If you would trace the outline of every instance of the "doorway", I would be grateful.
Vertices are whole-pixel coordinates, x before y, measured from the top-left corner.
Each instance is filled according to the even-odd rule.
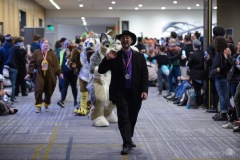
[[[25,36],[24,35],[24,28],[26,25],[26,12],[25,12],[21,10],[19,10],[19,21],[20,23],[19,28],[20,26],[19,31],[21,32],[19,32],[21,37]]]

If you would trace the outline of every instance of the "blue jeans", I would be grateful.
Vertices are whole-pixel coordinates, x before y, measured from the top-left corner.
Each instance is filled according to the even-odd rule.
[[[164,78],[165,88],[166,86],[166,91],[169,92],[169,80],[168,76],[164,75],[162,71],[161,67],[160,67],[157,72],[158,77],[157,81],[158,79],[158,85],[159,93],[162,93],[163,87],[163,80]]]
[[[184,80],[180,85],[176,87],[176,97],[181,98],[182,96],[186,91],[186,90],[191,88],[191,86],[187,80]]]
[[[9,68],[9,77],[12,84],[12,88],[11,101],[14,101],[15,97],[15,93],[16,83],[17,74],[18,70],[17,69]]]
[[[236,93],[236,89],[238,85],[238,82],[234,82],[236,83],[230,83],[229,86],[229,99],[233,97],[234,97],[235,93]]]
[[[173,67],[169,75],[169,91],[172,92],[173,92],[175,88],[173,85],[173,79],[174,77],[175,86],[178,84],[178,80],[177,77],[180,76],[180,66],[173,66]]]
[[[215,84],[217,92],[219,97],[220,103],[220,112],[223,113],[227,113],[228,111],[227,90],[227,79],[223,77],[215,77]]]

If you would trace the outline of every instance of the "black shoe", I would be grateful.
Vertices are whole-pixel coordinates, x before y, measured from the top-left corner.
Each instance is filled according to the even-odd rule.
[[[217,113],[219,112],[215,109],[207,109],[206,112],[211,113]]]
[[[136,145],[132,140],[131,143],[131,147],[136,147]]]
[[[219,116],[216,116],[214,119],[214,121],[228,121],[228,119],[225,113],[223,114],[219,114]]]
[[[60,100],[60,101],[56,103],[62,108],[64,108],[65,107],[64,102]]]
[[[130,153],[132,147],[128,145],[124,146],[123,147],[123,148],[121,152],[121,155],[125,155]]]
[[[26,93],[22,93],[22,96],[28,96],[28,94]]]
[[[172,103],[174,104],[179,104],[180,103],[180,99],[179,98]]]
[[[240,132],[240,127],[236,128],[235,129],[234,127],[233,132]]]
[[[212,119],[213,119],[219,116],[219,113],[216,113],[213,117],[212,115]]]
[[[179,103],[178,102],[177,106],[185,106],[187,103],[187,101],[183,101]]]
[[[167,99],[167,97],[168,97],[172,94],[170,93],[164,96],[163,97]]]

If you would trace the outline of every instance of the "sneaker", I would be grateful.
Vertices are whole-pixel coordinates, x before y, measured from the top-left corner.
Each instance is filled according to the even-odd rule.
[[[40,107],[36,107],[36,111],[34,112],[39,113],[41,112],[41,108]]]
[[[60,101],[56,103],[62,108],[66,107],[65,106],[63,101],[61,99]]]
[[[172,94],[166,97],[166,99],[169,99],[167,100],[172,99],[175,97],[175,93],[172,93]]]
[[[171,96],[171,93],[168,94],[164,96],[163,97],[167,99],[167,97]]]
[[[10,100],[12,101],[11,102],[12,104],[17,102],[19,101],[15,98]]]
[[[233,129],[233,132],[240,132],[240,127],[237,127]]]
[[[15,96],[14,101],[14,102],[18,102],[17,98]]]
[[[219,116],[220,113],[216,113],[213,117],[212,115],[212,119],[213,119]]]
[[[48,112],[50,111],[48,107],[46,105],[45,107],[45,111]]]
[[[227,123],[223,125],[222,124],[222,128],[227,129],[233,129],[234,127],[233,123],[229,122]]]

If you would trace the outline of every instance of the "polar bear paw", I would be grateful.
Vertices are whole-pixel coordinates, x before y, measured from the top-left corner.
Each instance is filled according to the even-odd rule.
[[[117,123],[118,121],[118,119],[114,112],[112,112],[107,116],[105,117],[109,123]]]
[[[99,117],[95,119],[92,121],[93,125],[93,126],[98,127],[108,127],[109,126],[109,122],[107,121],[105,117],[101,116],[102,117]]]

